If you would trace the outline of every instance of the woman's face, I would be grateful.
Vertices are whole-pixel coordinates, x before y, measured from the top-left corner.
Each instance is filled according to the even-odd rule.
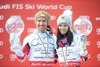
[[[47,28],[47,20],[44,18],[38,18],[36,24],[38,30],[43,31]]]
[[[68,25],[66,24],[60,24],[59,26],[59,30],[61,34],[65,34],[68,30]]]

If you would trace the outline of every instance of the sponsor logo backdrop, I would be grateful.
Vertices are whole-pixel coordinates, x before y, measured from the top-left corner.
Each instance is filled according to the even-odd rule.
[[[50,24],[51,24],[54,30],[54,34],[56,34],[57,30],[56,30],[57,28],[56,21],[58,17],[64,10],[70,8],[68,9],[72,9],[73,13],[73,21],[72,19],[73,23],[79,16],[87,16],[90,20],[92,23],[92,28],[93,28],[91,33],[87,36],[88,39],[87,46],[88,44],[87,48],[89,52],[90,56],[90,59],[88,61],[84,62],[82,62],[82,67],[100,67],[100,4],[99,6],[100,2],[99,0],[58,0],[60,1],[56,0],[25,0],[22,1],[18,0],[0,0],[0,67],[27,67],[29,66],[28,59],[24,62],[22,63],[18,62],[15,58],[16,57],[14,53],[10,51],[9,35],[6,30],[5,28],[5,24],[9,17],[10,18],[12,16],[20,16],[24,22],[25,26],[24,32],[22,33],[21,38],[21,42],[23,41],[24,37],[31,33],[32,33],[33,29],[34,31],[35,25],[33,19],[34,19],[34,15],[37,11],[44,10],[51,14],[51,20]],[[55,64],[55,66],[58,66],[58,64]]]

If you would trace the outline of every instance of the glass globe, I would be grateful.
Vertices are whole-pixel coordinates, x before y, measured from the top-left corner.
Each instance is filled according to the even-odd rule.
[[[74,21],[73,26],[74,30],[78,32],[76,33],[80,33],[86,35],[86,36],[90,34],[92,30],[92,25],[91,21],[87,18],[82,18],[80,17]]]
[[[21,33],[23,32],[24,28],[24,23],[22,19],[20,17],[16,16],[11,16],[7,21],[5,25],[6,30],[9,34],[14,33],[22,34]]]

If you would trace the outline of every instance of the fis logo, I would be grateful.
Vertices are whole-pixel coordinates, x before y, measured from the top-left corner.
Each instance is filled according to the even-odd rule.
[[[97,57],[98,61],[100,61],[100,54],[98,54]]]
[[[96,29],[97,35],[100,35],[100,28],[98,28]]]
[[[0,46],[4,45],[3,44],[3,41],[0,41]]]
[[[2,15],[0,15],[0,20],[3,20],[4,18],[4,16]]]
[[[16,55],[14,54],[10,54],[10,59],[11,61],[15,61],[16,57]]]
[[[0,28],[0,33],[3,33],[4,29],[2,28]]]
[[[3,59],[3,54],[0,54],[0,59]]]

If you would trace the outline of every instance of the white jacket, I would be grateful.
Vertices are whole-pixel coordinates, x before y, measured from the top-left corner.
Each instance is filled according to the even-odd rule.
[[[82,48],[85,43],[86,46],[86,42],[82,42],[80,38],[82,35],[78,35],[75,33],[73,33],[73,43],[72,41],[71,46],[66,46],[68,47],[64,46],[66,47],[60,47],[57,49],[58,61],[61,62],[66,62],[64,61],[68,62],[73,61],[78,62],[82,61],[82,58],[81,57],[87,56],[88,52],[85,48],[85,50]],[[64,52],[64,56],[63,54]],[[84,39],[84,38],[83,37],[83,39]],[[65,59],[64,60],[64,58],[65,58]]]
[[[28,42],[30,49],[28,56],[30,61],[54,61],[55,60],[54,55],[54,50],[56,49],[55,45],[56,47],[56,36],[54,34],[50,34],[46,31],[43,32],[39,31],[36,29],[34,32],[26,37],[23,42],[23,45],[22,49]],[[48,48],[47,45],[47,39],[49,42]],[[44,52],[49,51],[48,52],[48,55]],[[38,37],[39,34],[40,38]],[[47,38],[48,35],[48,40]],[[40,41],[42,40],[42,42]],[[43,44],[41,43],[43,42]],[[44,44],[44,46],[42,45]],[[45,48],[43,47],[45,46]],[[46,51],[45,50],[46,47]],[[38,35],[37,34],[38,32]],[[41,40],[40,39],[41,37]]]

